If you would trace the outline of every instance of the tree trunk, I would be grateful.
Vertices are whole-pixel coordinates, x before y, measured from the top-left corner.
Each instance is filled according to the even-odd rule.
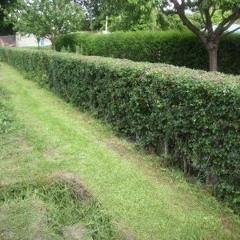
[[[214,181],[213,178],[213,174],[212,176],[211,172],[207,171],[206,176],[206,185],[208,186],[212,186]]]
[[[184,170],[184,175],[187,179],[191,174],[191,165],[187,158],[184,156],[183,156]]]
[[[208,43],[206,49],[207,47],[207,49],[209,56],[209,71],[218,71],[218,44],[210,43]]]
[[[55,50],[55,44],[54,37],[52,38],[50,38],[50,40],[52,44],[52,50]]]
[[[169,154],[169,146],[168,141],[166,138],[164,141],[164,154],[167,155]]]
[[[40,38],[37,37],[37,43],[39,49],[40,46]]]

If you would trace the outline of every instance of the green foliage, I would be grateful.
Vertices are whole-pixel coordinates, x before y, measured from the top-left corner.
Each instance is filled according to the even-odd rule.
[[[191,0],[187,1],[169,0],[153,0],[149,1],[141,0],[124,0],[122,4],[124,6],[129,6],[133,4],[143,9],[148,8],[151,6],[152,8],[157,7],[158,11],[163,11],[170,14],[177,14],[181,20],[184,25],[193,33],[197,36],[208,52],[209,56],[209,71],[218,71],[218,62],[217,53],[219,46],[219,44],[224,34],[231,26],[235,22],[240,18],[240,5],[239,0],[210,0]],[[218,26],[214,29],[213,23],[218,20],[217,24]],[[110,2],[114,2],[116,5],[116,0],[107,0]],[[219,11],[221,13],[219,16]],[[190,12],[191,14],[187,14]]]
[[[83,18],[83,14],[81,10],[73,3],[72,3],[67,0],[35,0],[31,1],[17,0],[17,8],[13,8],[9,11],[6,11],[6,19],[14,25],[14,29],[19,32],[23,34],[33,34],[39,39],[43,37],[46,37],[53,41],[55,36],[64,33],[75,31],[81,29],[81,25]]]
[[[12,24],[7,24],[4,20],[5,14],[4,16],[4,11],[5,11],[11,7],[15,4],[16,0],[0,0],[0,36],[6,35],[10,35],[14,34],[14,32]]]
[[[59,52],[63,47],[70,48],[71,52],[75,52],[77,46],[81,48],[84,55],[90,55],[111,57],[118,58],[126,58],[135,61],[139,61],[158,62],[172,64],[178,66],[185,66],[190,68],[208,70],[208,54],[204,47],[196,36],[189,32],[169,31],[164,32],[140,32],[114,33],[106,35],[92,34],[69,34],[59,36],[56,41],[56,48]],[[222,39],[219,49],[219,71],[222,72],[234,74],[240,74],[240,35],[234,34]]]
[[[106,15],[110,14],[109,13],[109,12],[106,1],[104,0],[73,0],[74,3],[78,5],[79,9],[80,7],[84,13],[85,18],[84,21],[83,29],[85,30],[89,30],[93,31],[94,30],[98,30],[102,28],[104,24],[103,21],[105,21]]]
[[[85,15],[85,19],[84,30],[105,30],[106,17],[108,17],[108,27],[111,32],[120,31],[127,31],[150,30],[156,30],[163,29],[161,30],[176,29],[186,29],[177,15],[174,16],[166,14],[159,10],[159,6],[154,3],[144,1],[139,4],[133,1],[123,1],[83,0],[74,0],[75,3],[84,11]]]
[[[152,0],[148,1],[144,0],[124,0],[120,1],[112,0],[106,0],[105,4],[110,6],[110,9],[117,9],[118,13],[122,11],[125,11],[129,13],[133,10],[137,11],[139,8],[141,15],[151,12],[154,9],[160,13],[165,12],[169,14],[178,13],[174,10],[181,4],[183,9],[187,10],[186,15],[189,20],[192,21],[192,15],[196,14],[198,19],[194,22],[194,26],[196,22],[198,26],[201,21],[201,24],[206,25],[207,23],[205,16],[206,12],[210,10],[211,14],[208,16],[213,20],[219,19],[217,20],[218,25],[222,20],[227,18],[230,15],[235,12],[236,14],[239,10],[240,6],[239,0],[200,0],[202,1],[196,0],[186,1],[164,0]],[[187,14],[190,10],[192,14]],[[129,19],[132,19],[131,15]]]
[[[141,63],[135,63],[128,60],[83,56],[65,53],[64,54],[51,52],[4,48],[0,50],[3,60],[14,66],[42,85],[50,89],[66,100],[84,109],[93,111],[97,116],[111,123],[116,130],[139,142],[143,146],[151,149],[158,153],[167,152],[173,157],[174,163],[185,170],[187,165],[188,173],[196,174],[204,181],[209,181],[211,175],[211,182],[217,195],[232,204],[239,212],[240,204],[239,188],[240,176],[239,172],[240,166],[239,158],[240,140],[240,128],[239,124],[240,114],[239,110],[240,102],[240,81],[239,77],[193,70],[161,64]]]

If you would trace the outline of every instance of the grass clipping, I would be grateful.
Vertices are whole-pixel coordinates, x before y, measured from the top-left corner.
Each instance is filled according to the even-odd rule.
[[[64,227],[76,224],[81,222],[85,226],[90,237],[94,239],[120,239],[118,232],[111,221],[110,217],[103,211],[100,205],[83,186],[79,181],[70,174],[62,175],[58,173],[54,180],[52,177],[50,182],[29,184],[25,183],[16,184],[9,186],[5,186],[0,189],[0,239],[4,240],[43,239],[63,239],[63,231]]]

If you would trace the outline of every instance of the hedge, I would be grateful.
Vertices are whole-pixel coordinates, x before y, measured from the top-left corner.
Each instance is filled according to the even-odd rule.
[[[29,78],[50,89],[67,101],[81,108],[93,112],[98,117],[111,123],[113,128],[125,135],[159,154],[165,153],[170,155],[171,162],[184,169],[186,174],[195,174],[204,181],[212,185],[216,195],[234,205],[236,210],[240,212],[240,126],[239,122],[240,116],[240,78],[229,75],[186,69],[163,64],[138,63],[127,60],[85,56],[74,54],[21,49],[5,48],[0,50],[1,58],[22,72]]]
[[[170,64],[177,66],[185,66],[190,68],[208,70],[208,55],[203,45],[196,36],[189,32],[164,31],[166,32],[133,32],[104,34],[86,34],[76,33],[59,36],[56,40],[56,48],[59,52],[62,48],[68,49],[72,52],[78,51],[85,55],[90,55],[129,59],[135,61],[146,61],[154,63],[158,62]],[[219,71],[225,73],[240,74],[240,34],[234,34],[223,39],[220,44],[219,51]]]

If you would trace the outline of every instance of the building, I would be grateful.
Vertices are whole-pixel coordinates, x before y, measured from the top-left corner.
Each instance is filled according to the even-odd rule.
[[[17,35],[1,36],[0,37],[0,46],[20,47],[30,47],[30,46],[34,47],[41,46],[47,46],[51,45],[51,41],[48,39],[41,39],[38,45],[38,42],[35,36],[33,35],[22,35],[18,33],[15,34]]]

